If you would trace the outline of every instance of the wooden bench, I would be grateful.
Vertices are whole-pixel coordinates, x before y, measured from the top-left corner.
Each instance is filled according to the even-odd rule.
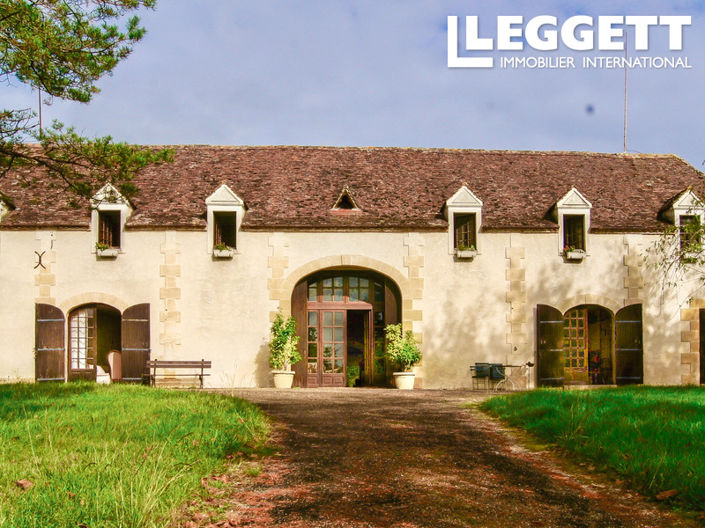
[[[195,376],[199,378],[200,382],[200,387],[203,388],[204,382],[204,376],[211,375],[203,371],[211,368],[211,361],[202,360],[198,361],[193,361],[177,360],[173,361],[161,360],[151,360],[147,361],[147,366],[150,371],[150,385],[155,386],[157,375],[157,369],[164,369],[175,370],[177,369],[200,370],[200,374],[192,372],[184,373],[179,373],[161,374],[165,377],[182,376]]]

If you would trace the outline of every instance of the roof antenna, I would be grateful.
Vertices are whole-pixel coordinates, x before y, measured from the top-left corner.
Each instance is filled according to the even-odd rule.
[[[627,107],[628,99],[628,66],[627,62],[628,56],[628,33],[625,29],[625,51],[624,74],[624,122],[623,139],[623,143],[624,153],[627,154],[627,128],[628,106]]]

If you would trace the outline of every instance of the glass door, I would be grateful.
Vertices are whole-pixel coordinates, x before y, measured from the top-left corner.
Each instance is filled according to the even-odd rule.
[[[565,383],[573,383],[588,384],[588,370],[587,353],[588,349],[587,322],[587,310],[583,308],[576,308],[566,313],[564,325],[563,329],[564,333],[564,369]]]
[[[322,386],[345,386],[346,358],[346,310],[308,310],[307,350],[307,386],[311,387]]]

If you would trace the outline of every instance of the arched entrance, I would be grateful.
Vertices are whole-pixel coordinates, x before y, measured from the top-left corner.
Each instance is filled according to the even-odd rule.
[[[95,381],[97,367],[99,366],[107,373],[111,372],[108,363],[108,354],[111,350],[120,351],[122,347],[121,342],[121,313],[117,309],[105,304],[91,304],[77,307],[69,313],[68,330],[68,380],[75,380],[82,379]]]
[[[126,307],[122,313],[112,305],[105,302],[85,302],[95,298],[96,294],[87,294],[70,300],[67,304],[75,308],[66,309],[67,319],[60,307],[37,303],[35,313],[35,380],[40,381],[59,381],[80,379],[95,380],[98,365],[115,380],[126,382],[146,382],[148,374],[146,363],[150,357],[150,305],[146,303]],[[115,362],[116,372],[111,372],[107,357],[111,350],[120,355],[120,362]],[[99,299],[113,303],[115,299],[105,295],[98,295]]]
[[[541,386],[629,384],[643,383],[643,361],[641,305],[632,305],[619,310],[615,316],[606,308],[596,305],[582,305],[571,308],[563,314],[551,306],[537,305],[537,382]]]
[[[296,386],[317,387],[387,385],[392,373],[385,360],[385,342],[384,329],[387,324],[398,323],[400,319],[401,299],[398,287],[391,279],[374,271],[362,269],[328,269],[311,274],[297,283],[292,294],[292,312],[297,322],[297,333],[300,337],[299,347],[303,360],[294,366]]]

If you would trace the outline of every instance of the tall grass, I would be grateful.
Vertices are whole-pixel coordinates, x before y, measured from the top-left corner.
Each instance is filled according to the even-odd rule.
[[[263,444],[268,431],[266,420],[256,407],[241,400],[208,393],[178,392],[127,385],[100,386],[87,384],[0,385],[0,527],[75,527],[83,525],[93,528],[160,527],[168,524],[173,511],[199,488],[201,478],[221,468],[226,455],[241,450],[254,449]],[[26,491],[15,483],[22,479],[34,484]]]
[[[554,443],[575,453],[580,457],[615,471],[634,486],[651,496],[673,488],[680,492],[676,500],[694,509],[705,509],[705,388],[693,387],[624,387],[626,388],[573,391],[546,389],[492,398],[482,404],[483,409],[501,418],[511,425],[522,427],[540,439]]]

